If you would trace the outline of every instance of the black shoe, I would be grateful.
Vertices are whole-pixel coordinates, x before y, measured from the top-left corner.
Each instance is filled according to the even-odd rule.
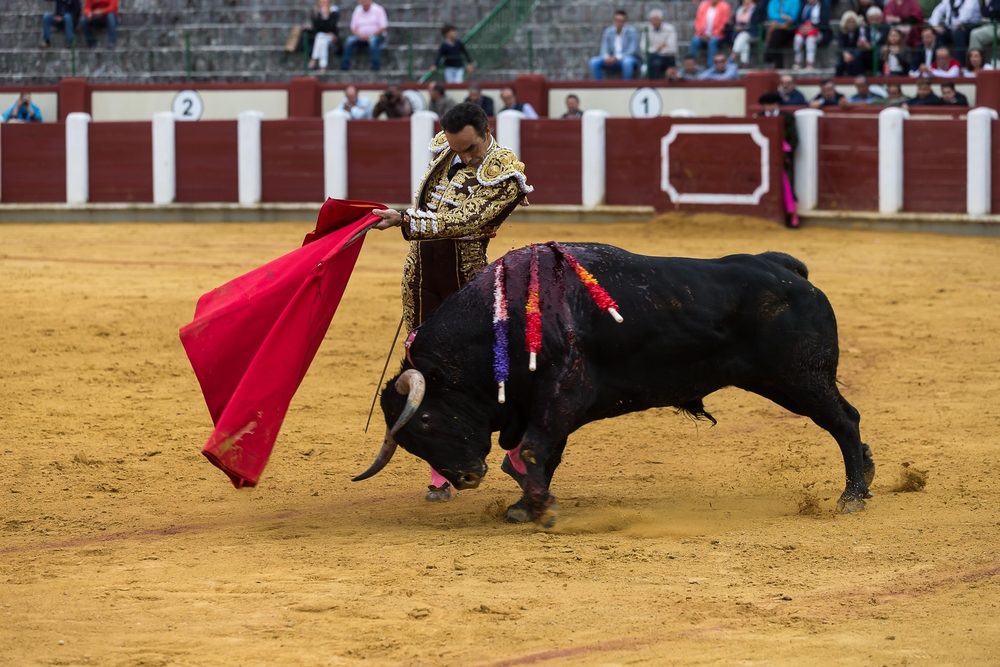
[[[43,49],[47,49],[51,47],[51,42],[48,40],[43,40],[40,40],[38,47]]]
[[[428,502],[441,502],[450,500],[451,494],[450,487],[450,483],[447,482],[440,487],[437,487],[433,485],[428,486],[428,491],[425,498]]]
[[[501,471],[510,476],[519,486],[523,490],[525,486],[527,475],[517,471],[510,460],[509,456],[505,456],[501,465]]]

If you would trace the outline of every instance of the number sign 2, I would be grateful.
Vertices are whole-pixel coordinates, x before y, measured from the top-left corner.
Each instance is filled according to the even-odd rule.
[[[177,93],[174,98],[172,104],[172,110],[175,120],[180,121],[196,121],[201,119],[204,111],[204,105],[201,97],[195,90],[182,90]]]

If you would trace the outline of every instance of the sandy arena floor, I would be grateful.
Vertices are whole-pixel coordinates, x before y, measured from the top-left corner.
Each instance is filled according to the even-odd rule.
[[[1000,665],[1000,458],[1000,240],[817,228],[792,232],[754,220],[675,216],[647,225],[568,226],[507,225],[490,253],[552,238],[609,242],[637,252],[707,257],[772,249],[791,253],[807,263],[813,283],[828,294],[840,321],[842,391],[862,414],[862,436],[872,446],[878,469],[867,511],[847,517],[832,513],[845,474],[836,442],[813,424],[753,395],[727,389],[705,400],[720,423],[715,429],[663,409],[591,425],[573,435],[552,489],[560,501],[560,522],[553,532],[498,523],[489,510],[517,498],[514,483],[499,473],[500,452],[494,450],[485,484],[437,507],[425,503],[426,465],[402,451],[383,474],[362,484],[349,482],[373,460],[383,430],[362,431],[376,381],[399,315],[398,286],[405,246],[396,233],[371,234],[337,317],[293,404],[260,487],[239,492],[199,454],[212,424],[176,334],[202,293],[297,246],[309,225],[2,225],[0,238],[0,665],[687,665]],[[893,492],[903,479],[911,489],[926,479],[921,492]]]

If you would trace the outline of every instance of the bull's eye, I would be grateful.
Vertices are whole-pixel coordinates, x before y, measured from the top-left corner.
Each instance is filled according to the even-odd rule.
[[[420,418],[421,422],[425,425],[429,424],[430,420],[430,414],[425,412],[421,414]]]

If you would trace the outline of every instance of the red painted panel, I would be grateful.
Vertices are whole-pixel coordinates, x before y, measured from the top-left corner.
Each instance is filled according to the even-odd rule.
[[[351,199],[375,201],[391,204],[409,203],[413,199],[410,183],[410,126],[408,118],[382,121],[372,120],[353,120],[348,123],[348,192]]]
[[[527,182],[535,188],[528,198],[531,203],[540,204],[580,205],[582,201],[582,141],[580,120],[542,119],[538,120],[525,120],[521,122],[521,154],[518,158],[525,163]]]
[[[219,120],[214,121],[180,122],[175,124],[176,182],[176,202],[238,202],[238,168],[237,121]]]
[[[152,131],[151,122],[93,122],[89,124],[89,198],[91,202],[153,202],[152,150]]]
[[[318,118],[297,118],[293,119],[263,121],[261,128],[262,156],[262,202],[324,202],[324,157],[323,120]]]
[[[65,126],[60,123],[38,123],[34,124],[0,124],[0,147],[0,160],[1,195],[3,203],[45,203],[66,201]]]
[[[757,216],[779,221],[783,220],[782,185],[783,158],[781,146],[783,128],[780,120],[768,118],[739,120],[725,119],[684,119],[657,118],[653,119],[610,119],[606,121],[607,153],[606,200],[609,205],[653,205],[658,211],[677,210],[743,214]],[[762,197],[759,205],[717,204],[675,204],[661,188],[660,146],[662,138],[667,135],[673,125],[730,125],[757,124],[769,144],[768,162],[770,175],[768,190]],[[760,182],[760,149],[744,135],[704,134],[680,134],[672,144],[670,160],[671,184],[681,193],[732,193],[749,194]]]
[[[818,195],[818,210],[878,211],[878,117],[824,116],[819,118]]]
[[[1000,120],[994,120],[991,124],[991,137],[992,149],[991,154],[992,158],[991,173],[991,211],[995,213],[1000,213]]]
[[[967,123],[963,120],[906,120],[904,124],[904,163],[903,210],[909,212],[946,212],[967,213],[967,184],[966,180],[967,162]]]

